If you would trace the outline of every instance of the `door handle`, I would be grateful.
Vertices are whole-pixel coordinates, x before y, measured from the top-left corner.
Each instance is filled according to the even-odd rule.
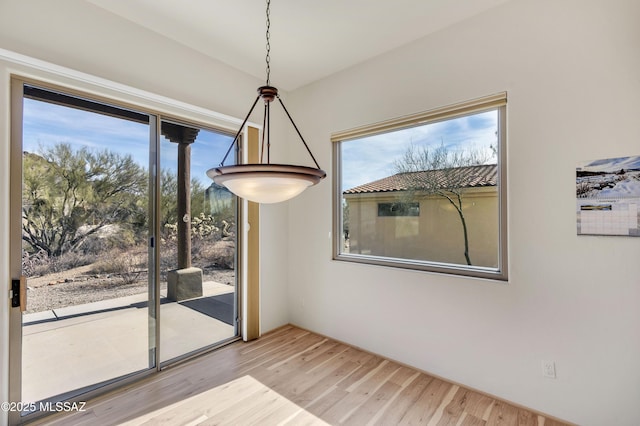
[[[12,307],[20,307],[21,312],[24,312],[26,309],[26,277],[21,275],[20,279],[12,279],[12,288],[11,303]]]

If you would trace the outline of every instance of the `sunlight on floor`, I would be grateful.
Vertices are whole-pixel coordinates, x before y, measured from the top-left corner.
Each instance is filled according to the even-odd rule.
[[[329,425],[250,376],[244,376],[205,392],[136,418],[122,424],[130,426],[149,424],[166,424],[186,426],[198,425],[202,423],[211,424],[232,424],[293,425],[303,424],[310,425]]]

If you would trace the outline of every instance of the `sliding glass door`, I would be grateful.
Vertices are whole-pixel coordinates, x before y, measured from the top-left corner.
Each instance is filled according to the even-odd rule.
[[[148,115],[25,84],[23,89],[22,130],[22,234],[21,239],[22,275],[26,277],[26,308],[22,316],[22,401],[41,401],[81,392],[86,388],[153,367],[155,362],[149,355],[148,332],[155,322],[148,309],[150,293],[148,246],[149,167],[150,125],[153,119]]]
[[[160,173],[161,202],[160,207],[160,275],[162,293],[160,333],[161,338],[160,363],[180,358],[218,342],[227,340],[237,335],[237,303],[236,280],[237,214],[236,197],[225,188],[215,184],[206,175],[206,170],[211,167],[211,158],[221,158],[233,138],[229,136],[189,124],[166,120],[161,120]]]
[[[227,191],[215,186],[204,174],[212,159],[229,145],[230,136],[215,131],[164,119],[157,114],[126,108],[110,102],[18,80],[12,80],[11,251],[12,299],[10,349],[10,400],[34,402],[23,407],[22,416],[47,408],[47,403],[75,399],[104,386],[147,371],[237,336],[236,263],[236,201]]]

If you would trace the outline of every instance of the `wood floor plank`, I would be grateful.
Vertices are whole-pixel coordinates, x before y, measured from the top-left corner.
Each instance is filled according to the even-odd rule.
[[[354,373],[361,368],[361,364],[350,359],[331,371],[327,375],[323,375],[320,379],[314,382],[308,380],[304,386],[300,386],[300,390],[304,390],[299,394],[291,395],[292,400],[297,404],[303,407],[305,407],[315,402],[317,395],[323,393],[326,388],[339,385],[340,381]]]
[[[286,348],[282,349],[275,353],[272,353],[269,360],[261,364],[265,368],[277,368],[277,366],[284,364],[305,353],[314,349],[318,345],[326,341],[328,339],[312,334],[299,338],[289,344]]]
[[[518,421],[517,419],[518,426],[538,426],[538,416],[530,411],[523,409],[519,409],[518,412]]]
[[[241,404],[229,409],[222,415],[217,415],[206,421],[205,424],[217,424],[221,425],[238,424],[264,424],[264,418],[272,415],[275,411],[285,408],[290,402],[267,388],[256,397],[248,398],[244,400]]]
[[[415,405],[418,399],[426,389],[428,385],[434,378],[426,375],[418,373],[420,374],[401,391],[391,407],[389,407],[379,419],[373,423],[377,425],[394,425],[399,424],[401,419],[405,416],[409,409]]]
[[[351,375],[341,382],[339,386],[343,387],[346,389],[350,387],[355,383],[361,380],[368,374],[386,360],[381,357],[373,355],[368,358],[361,366],[362,368],[359,369]]]
[[[466,390],[465,394],[464,411],[468,414],[478,418],[486,421],[488,417],[486,418],[484,417],[492,407],[494,399],[487,396],[474,391]]]
[[[84,412],[55,415],[35,421],[35,425],[104,425],[151,426],[240,425],[281,426],[328,425],[434,425],[477,426],[485,425],[567,426],[560,422],[431,376],[381,357],[292,326],[286,326],[251,342],[237,342],[178,366],[168,369],[89,401]]]
[[[517,424],[518,416],[518,409],[515,407],[500,401],[494,402],[491,414],[488,420],[488,423],[496,426],[513,425]]]
[[[350,350],[341,350],[324,361],[318,356],[315,361],[321,361],[322,368],[315,368],[298,370],[284,371],[262,369],[258,368],[251,371],[251,375],[287,397],[295,399],[296,403],[306,404],[305,395],[313,399],[346,376],[345,371],[356,371],[359,367],[359,359],[370,355],[360,351]],[[308,389],[314,385],[315,389]]]
[[[254,352],[266,351],[265,349],[280,345],[298,337],[299,336],[309,334],[306,330],[299,329],[294,327],[287,326],[287,327],[275,331],[265,338],[253,340],[244,343],[242,348],[236,352],[240,355],[245,355]]]
[[[307,369],[311,369],[342,352],[343,352],[349,348],[347,345],[329,340],[316,349],[303,355],[300,359],[301,363],[300,368]]]
[[[461,421],[465,423],[475,424],[477,419],[483,423],[487,420],[482,418],[494,402],[492,399],[478,393],[464,388],[459,388],[454,397],[444,410],[442,417],[438,424],[441,425],[456,425]]]
[[[284,386],[283,392],[290,396],[294,402],[304,407],[308,405],[314,401],[318,395],[324,393],[326,389],[335,386],[339,386],[344,381],[360,370],[365,362],[373,356],[360,350],[355,350],[350,348],[322,364],[319,368],[315,368],[308,372],[300,375],[294,380],[292,380],[289,386]]]
[[[400,420],[399,425],[412,425],[427,424],[431,419],[447,394],[454,385],[434,378],[427,386],[415,403],[411,406]]]
[[[165,383],[161,386],[155,387],[147,387],[138,392],[132,392],[129,398],[120,401],[117,406],[107,401],[95,405],[94,411],[98,418],[108,418],[120,422],[127,421],[133,411],[134,413],[141,404],[145,406],[151,411],[161,408],[174,402],[175,395],[192,391],[191,383],[186,378],[176,382],[170,383]]]
[[[452,400],[445,406],[438,424],[440,426],[448,426],[455,425],[462,419],[463,415],[466,417],[465,409],[468,391],[463,388],[459,388],[453,396]]]
[[[334,386],[319,396],[304,407],[310,411],[320,416],[324,415],[324,413],[336,404],[342,400],[348,395],[347,391],[341,388]]]
[[[368,399],[372,397],[378,390],[384,386],[386,381],[401,367],[396,364],[385,360],[365,375],[358,381],[346,388],[347,394],[344,398],[324,413],[322,417],[326,419],[331,423],[345,423],[358,410],[364,406]],[[354,424],[365,424],[370,418],[364,419],[365,414],[361,414],[361,420],[353,420]],[[394,391],[400,386],[393,384],[390,385],[394,387]]]
[[[338,345],[331,342],[321,343],[314,345],[305,352],[301,353],[297,358],[291,359],[265,369],[256,369],[249,371],[253,376],[266,383],[272,383],[277,388],[279,384],[285,383],[289,385],[298,378],[303,377],[305,373],[313,369],[317,366],[337,356],[349,348],[345,345]],[[319,370],[320,374],[323,371]]]
[[[286,342],[273,347],[268,348],[268,350],[255,352],[251,352],[249,357],[246,359],[238,362],[239,369],[238,374],[245,374],[253,368],[259,366],[263,366],[267,367],[278,360],[281,355],[286,357],[305,347],[310,342],[316,343],[321,337],[307,333],[300,336],[291,341]]]
[[[389,380],[391,382],[396,384],[404,389],[410,383],[421,374],[414,369],[405,366],[401,366],[396,372]]]
[[[287,354],[283,354],[273,363],[267,367],[270,370],[276,369],[284,365],[289,364],[295,365],[300,363],[304,361],[304,354],[311,354],[329,340],[325,338],[318,341],[310,346],[301,348],[296,352],[286,357]]]
[[[257,399],[267,388],[262,387],[259,383],[254,381],[247,377],[243,377],[222,385],[203,393],[195,395],[177,404],[169,411],[161,410],[154,415],[150,417],[148,421],[142,424],[149,426],[156,425],[174,425],[183,424],[191,421],[204,415],[206,418],[210,418],[223,411],[235,406],[239,401],[243,401],[247,399]]]
[[[277,426],[319,426],[330,425],[327,423],[323,420],[307,411],[301,410],[294,416],[293,416],[286,421],[278,424]]]
[[[368,397],[364,400],[362,404],[358,406],[351,412],[341,418],[341,423],[364,425],[374,421],[375,418],[382,415],[388,403],[398,392],[401,388],[400,385],[387,381]]]
[[[343,357],[353,356],[354,353],[358,353],[360,352],[346,345],[340,345],[337,346],[326,351],[324,355],[319,356],[314,360],[309,363],[304,372],[308,374],[313,374],[314,371],[320,369],[326,369],[327,365],[334,363],[338,360],[345,358]]]
[[[450,413],[445,413],[446,408],[450,405],[456,394],[459,388],[457,385],[453,385],[446,394],[440,404],[437,408],[432,417],[427,424],[429,426],[433,426],[437,425],[440,426],[450,424],[452,420],[456,420],[455,421],[454,425],[460,417],[458,416],[451,420],[447,415]]]
[[[386,412],[390,409],[391,406],[395,405],[401,392],[420,376],[420,373],[405,367],[401,367],[401,369],[396,372],[388,382],[397,385],[395,391],[386,401],[382,406],[378,407],[377,411],[373,417],[368,420],[367,424],[369,426],[375,425],[380,419],[384,417]],[[408,373],[412,373],[411,375],[407,377]]]
[[[557,420],[549,418],[543,418],[544,420],[544,426],[566,426],[567,424]]]
[[[283,397],[281,399],[281,403],[277,409],[270,412],[263,413],[256,419],[254,424],[275,425],[283,424],[288,421],[295,415],[303,411],[302,409],[290,401]],[[246,419],[242,419],[243,423]]]
[[[458,422],[457,425],[462,426],[484,426],[488,423],[487,422],[481,418],[472,415],[465,412],[465,416],[461,420],[463,421]]]

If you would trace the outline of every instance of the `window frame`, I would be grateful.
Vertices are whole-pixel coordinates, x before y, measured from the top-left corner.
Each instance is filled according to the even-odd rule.
[[[418,113],[331,134],[333,169],[333,233],[332,256],[333,260],[430,272],[502,281],[508,281],[507,192],[507,133],[506,129],[507,113],[507,92],[495,94]],[[348,253],[341,253],[343,226],[343,204],[342,171],[341,143],[370,136],[378,135],[411,127],[430,124],[493,110],[497,111],[498,119],[497,125],[498,147],[497,157],[498,201],[498,264],[496,268],[437,262]]]

